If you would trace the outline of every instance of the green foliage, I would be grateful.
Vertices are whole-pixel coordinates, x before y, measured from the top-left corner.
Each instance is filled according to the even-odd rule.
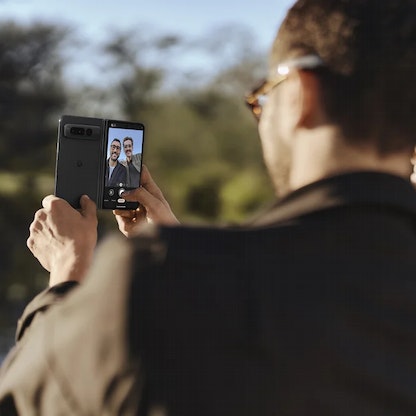
[[[233,222],[242,220],[250,214],[267,199],[272,197],[271,190],[263,165],[255,124],[250,115],[241,103],[241,96],[223,95],[210,86],[198,91],[187,92],[183,91],[179,95],[167,97],[162,102],[154,103],[155,110],[142,112],[142,118],[147,128],[144,160],[150,168],[178,216],[187,221],[208,222],[213,223],[225,220]],[[224,188],[242,172],[249,172],[258,181],[235,181],[242,194],[253,194],[251,202],[240,199],[241,207],[237,206],[239,202],[225,197]],[[262,192],[251,186],[261,186]]]
[[[11,169],[26,170],[30,168],[38,170],[49,164],[50,156],[45,150],[51,142],[52,132],[56,132],[56,127],[51,125],[51,121],[56,118],[65,102],[65,95],[61,75],[61,68],[62,64],[56,52],[66,33],[52,26],[42,24],[26,27],[17,25],[13,23],[2,23],[0,27],[0,153],[3,169]]]
[[[78,91],[62,78],[63,61],[61,48],[69,33],[48,25],[21,26],[4,22],[0,27],[0,156],[3,162],[0,172],[0,227],[2,235],[0,242],[0,295],[3,300],[0,304],[0,326],[13,325],[17,314],[25,302],[46,283],[47,275],[25,247],[29,225],[44,195],[53,192],[53,169],[55,157],[57,117],[64,112],[88,116],[115,117],[144,122],[146,129],[144,160],[178,217],[183,221],[202,223],[242,222],[273,196],[263,164],[255,123],[242,101],[244,92],[261,73],[262,55],[255,51],[253,38],[241,28],[224,28],[198,42],[186,41],[175,35],[159,35],[145,39],[129,32],[117,35],[109,41],[102,52],[108,57],[108,70],[114,73],[107,83],[104,75],[93,85],[85,85]],[[195,70],[197,77],[181,74],[181,68],[174,62],[190,60],[196,54],[204,57],[204,71]],[[99,237],[116,228],[112,212],[99,212]]]
[[[233,175],[224,185],[221,189],[221,199],[223,202],[222,218],[226,221],[233,222],[240,222],[245,220],[258,210],[260,206],[271,199],[270,184],[268,177],[261,172],[252,168],[248,168]]]
[[[40,201],[45,192],[51,193],[53,186],[49,176],[45,177],[45,171],[49,175],[53,168],[56,134],[56,120],[66,101],[65,89],[61,75],[62,62],[57,51],[65,36],[65,32],[52,26],[47,25],[19,26],[10,22],[0,23],[0,157],[2,161],[0,175],[0,298],[0,327],[13,326],[24,305],[39,289],[44,287],[47,281],[47,275],[25,246],[34,212],[40,207]]]

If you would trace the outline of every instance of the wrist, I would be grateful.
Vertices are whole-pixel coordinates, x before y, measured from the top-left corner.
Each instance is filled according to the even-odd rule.
[[[56,258],[50,271],[49,286],[51,287],[61,283],[71,281],[78,282],[82,282],[91,265],[93,256],[93,251],[89,252],[70,253],[64,254]]]

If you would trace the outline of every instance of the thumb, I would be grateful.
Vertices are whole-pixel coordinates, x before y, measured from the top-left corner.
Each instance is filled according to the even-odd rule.
[[[86,195],[82,195],[81,200],[80,198],[81,213],[83,217],[90,218],[96,218],[97,214],[96,213],[96,205],[94,201]]]

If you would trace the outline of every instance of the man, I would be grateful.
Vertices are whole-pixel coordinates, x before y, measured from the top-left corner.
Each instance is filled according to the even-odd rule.
[[[145,230],[141,225],[143,218],[169,225],[178,223],[158,187],[144,169],[142,187],[124,196],[142,203],[138,212],[115,212],[121,232],[133,239],[116,239],[103,245],[91,266],[96,236],[95,205],[85,196],[81,201],[83,209],[78,213],[57,197],[46,197],[32,224],[28,246],[51,275],[51,287],[28,306],[19,325],[17,346],[4,365],[0,386],[0,410],[46,414],[233,415],[416,415],[416,277],[416,194],[408,178],[414,145],[416,86],[412,81],[416,63],[416,1],[411,0],[299,0],[288,12],[272,48],[268,81],[246,98],[258,121],[265,160],[274,184],[285,195],[250,226],[231,229],[163,227]],[[84,283],[71,290],[88,273]]]
[[[133,188],[137,188],[140,184],[140,175],[142,162],[141,157],[141,153],[133,154],[133,139],[130,137],[125,137],[123,140],[123,146],[124,152],[126,156],[126,161],[121,161],[127,169],[127,186]]]
[[[110,147],[110,156],[107,162],[106,171],[106,186],[110,187],[115,186],[121,186],[120,184],[126,185],[127,180],[127,172],[126,167],[121,164],[118,160],[121,152],[121,143],[119,139],[116,138],[112,140]]]

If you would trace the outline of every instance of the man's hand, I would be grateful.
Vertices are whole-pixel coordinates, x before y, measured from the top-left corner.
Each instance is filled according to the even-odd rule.
[[[123,197],[128,201],[136,201],[140,203],[139,207],[136,211],[118,210],[113,211],[116,217],[120,231],[127,237],[132,237],[139,231],[140,227],[143,223],[150,222],[162,225],[175,225],[180,223],[173,213],[168,203],[164,197],[162,192],[153,180],[147,167],[143,165],[141,176],[141,187],[131,191],[123,193]]]
[[[87,195],[82,196],[80,203],[82,208],[78,211],[71,207],[65,200],[49,195],[43,199],[42,204],[43,208],[37,211],[30,227],[30,235],[27,241],[27,246],[45,269],[50,272],[50,286],[67,281],[82,281],[91,263],[97,240],[97,219],[95,203]]]

